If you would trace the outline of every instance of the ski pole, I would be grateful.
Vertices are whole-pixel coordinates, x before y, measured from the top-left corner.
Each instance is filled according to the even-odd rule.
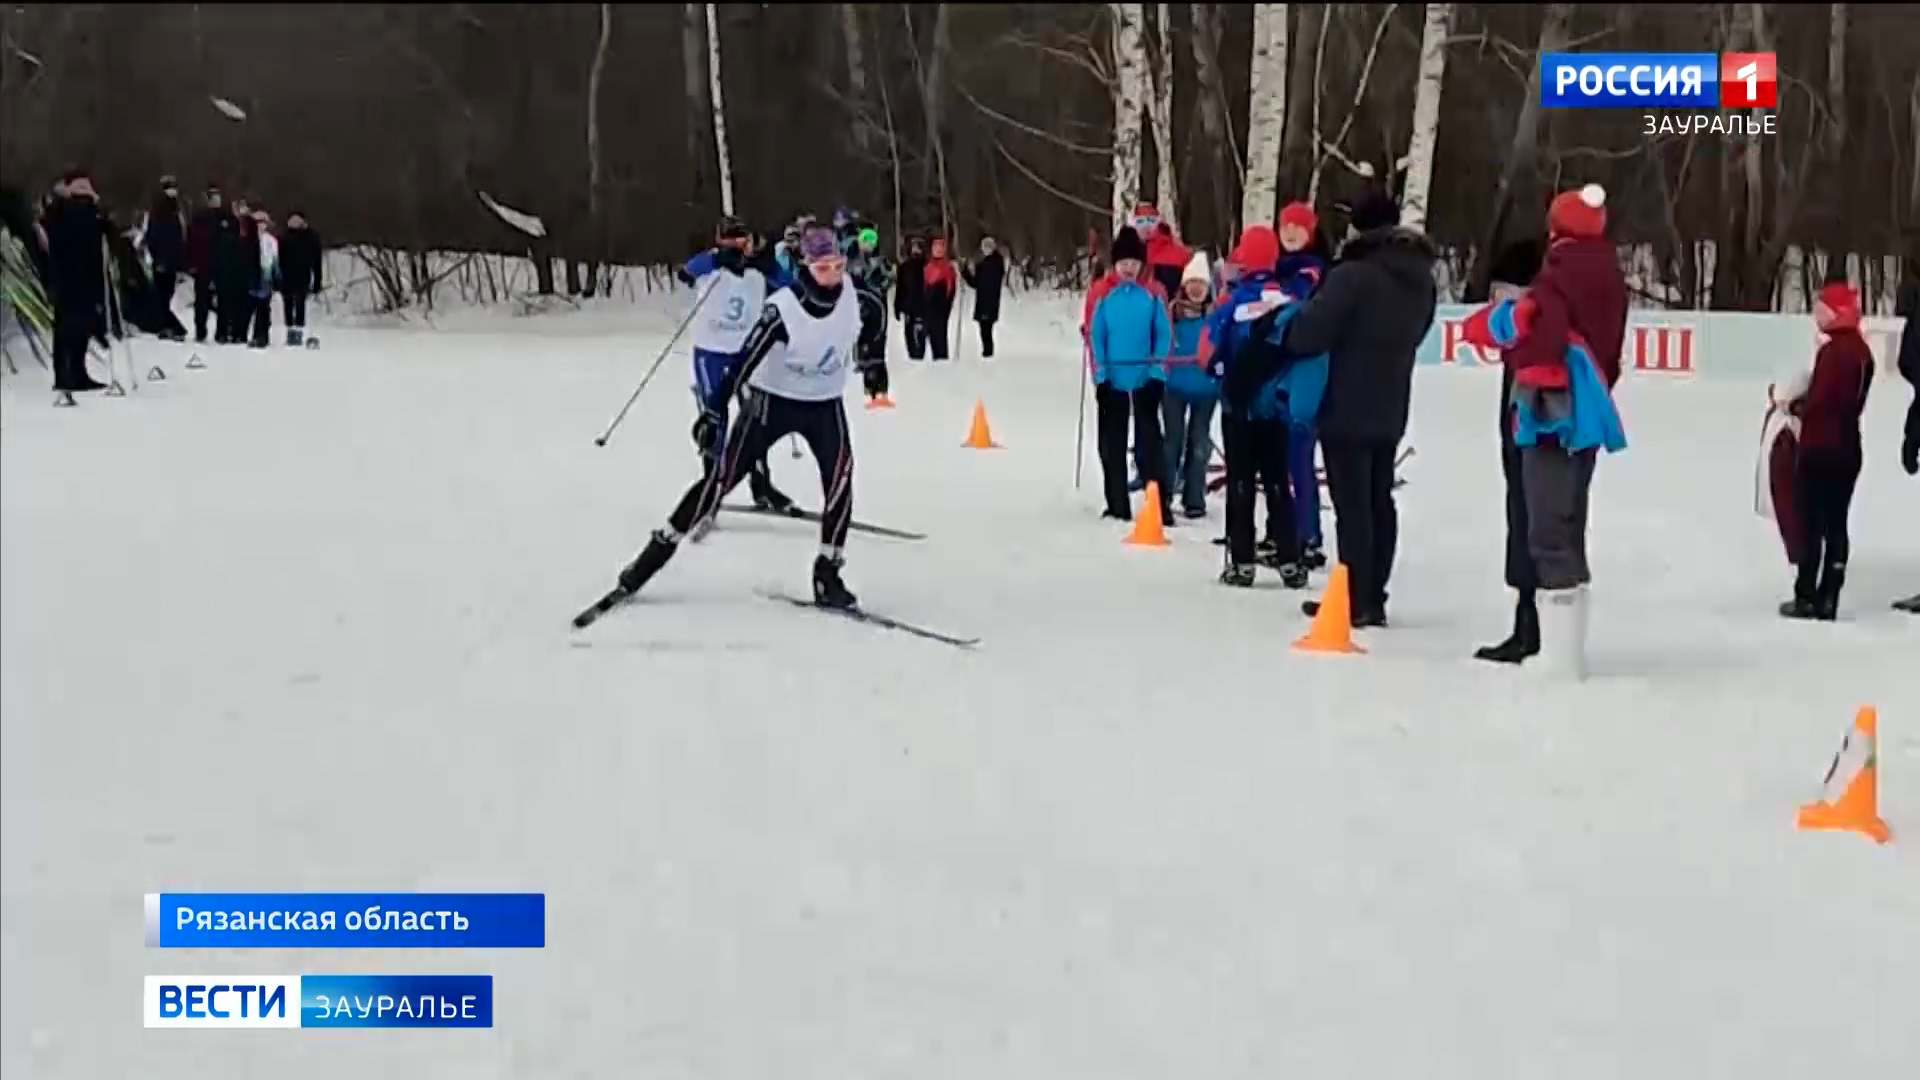
[[[1074,470],[1074,488],[1077,493],[1081,488],[1084,457],[1084,443],[1086,396],[1091,378],[1083,348],[1083,362],[1082,366],[1076,436],[1076,458]]]
[[[604,447],[638,398],[655,375],[699,311],[717,283],[717,278],[699,297],[660,352],[639,383],[607,426],[594,440],[596,446]]]

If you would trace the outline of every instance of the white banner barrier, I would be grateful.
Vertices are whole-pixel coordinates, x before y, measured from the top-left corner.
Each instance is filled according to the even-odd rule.
[[[1818,345],[1818,335],[1811,315],[1635,310],[1630,315],[1621,364],[1630,373],[1771,381],[1785,371],[1810,364]],[[1421,365],[1495,366],[1500,362],[1497,350],[1481,349],[1464,341],[1461,326],[1477,307],[1443,303],[1416,357]],[[1904,319],[1882,317],[1863,320],[1862,331],[1882,371],[1894,373]]]

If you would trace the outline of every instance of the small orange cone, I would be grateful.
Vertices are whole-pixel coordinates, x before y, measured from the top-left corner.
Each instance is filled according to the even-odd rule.
[[[1149,547],[1170,547],[1162,519],[1159,486],[1157,481],[1149,481],[1145,490],[1142,508],[1135,520],[1134,527],[1123,541],[1126,545]]]
[[[1826,799],[1803,805],[1798,812],[1797,827],[1802,830],[1841,830],[1858,832],[1884,844],[1891,840],[1891,830],[1877,812],[1877,712],[1873,706],[1862,706],[1857,713],[1853,728],[1845,738],[1828,771],[1822,786],[1830,788],[1845,759],[1864,757],[1850,774],[1838,799],[1830,801]],[[1855,748],[1857,735],[1859,748]]]
[[[983,401],[977,400],[975,409],[972,416],[970,431],[962,447],[976,449],[999,449],[1000,445],[992,440],[986,412]]]
[[[895,403],[887,394],[881,394],[867,400],[865,407],[868,411],[886,409],[892,409],[896,407]]]
[[[1352,640],[1348,570],[1344,563],[1335,563],[1331,571],[1319,607],[1307,632],[1293,643],[1294,650],[1309,652],[1349,654],[1361,654],[1366,651]]]

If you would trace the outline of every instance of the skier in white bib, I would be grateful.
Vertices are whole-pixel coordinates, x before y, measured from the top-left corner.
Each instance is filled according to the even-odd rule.
[[[723,391],[730,374],[739,364],[747,336],[764,305],[769,286],[766,275],[747,261],[752,232],[738,219],[726,217],[716,230],[716,247],[695,255],[680,271],[681,279],[694,287],[701,298],[692,329],[692,387],[698,409],[692,432],[707,473],[716,467],[719,449],[725,444],[731,396]],[[760,508],[788,513],[794,503],[773,485],[764,454],[750,462],[749,481],[753,503]],[[772,284],[775,289],[786,283],[783,275]]]
[[[853,608],[857,602],[840,577],[845,540],[852,518],[853,453],[842,399],[862,328],[857,291],[846,279],[846,263],[830,227],[809,225],[801,236],[795,283],[772,294],[745,339],[738,362],[728,373],[721,394],[728,399],[743,385],[747,395],[740,422],[729,434],[717,465],[686,491],[663,528],[655,531],[646,547],[619,575],[620,592],[635,593],[669,561],[683,538],[717,511],[723,498],[780,438],[795,434],[807,444],[818,465],[823,490],[820,547],[813,565],[813,597],[822,607]]]

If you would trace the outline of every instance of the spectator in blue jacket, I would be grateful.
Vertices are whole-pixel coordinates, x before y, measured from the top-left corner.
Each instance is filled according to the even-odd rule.
[[[1141,468],[1153,471],[1145,478],[1157,482],[1163,521],[1169,520],[1171,493],[1164,471],[1166,463],[1161,418],[1165,374],[1164,365],[1172,343],[1165,294],[1143,275],[1147,246],[1131,227],[1123,227],[1112,242],[1111,257],[1115,280],[1096,305],[1088,332],[1096,393],[1097,447],[1102,466],[1106,507],[1104,517],[1130,522],[1132,511],[1128,488],[1128,426],[1130,414]]]
[[[1227,558],[1219,581],[1232,587],[1252,587],[1259,563],[1279,570],[1284,586],[1297,589],[1308,585],[1308,570],[1299,563],[1299,543],[1288,476],[1287,412],[1281,401],[1286,371],[1274,337],[1277,321],[1292,304],[1273,275],[1281,247],[1272,227],[1257,225],[1245,229],[1229,257],[1238,270],[1234,286],[1209,319],[1208,335],[1213,347],[1212,370],[1221,381],[1221,420],[1227,471]],[[1257,549],[1254,542],[1254,499],[1263,488],[1267,507],[1267,538]]]
[[[1300,562],[1311,570],[1326,565],[1321,517],[1320,487],[1316,465],[1317,433],[1313,424],[1296,421],[1289,426],[1288,441],[1289,483],[1294,505],[1296,530],[1301,546]],[[1320,248],[1317,217],[1309,203],[1294,201],[1281,210],[1278,237],[1282,253],[1274,273],[1283,291],[1295,301],[1306,299],[1317,289],[1326,264]]]
[[[1185,268],[1178,295],[1172,303],[1172,349],[1167,366],[1164,412],[1169,481],[1179,486],[1184,516],[1190,519],[1204,518],[1207,470],[1212,454],[1211,428],[1219,393],[1218,380],[1213,377],[1208,363],[1210,350],[1206,329],[1211,297],[1211,274],[1205,252],[1196,252]]]

